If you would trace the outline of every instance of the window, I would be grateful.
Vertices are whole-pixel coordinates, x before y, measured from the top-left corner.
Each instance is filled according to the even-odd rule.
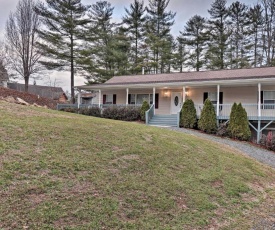
[[[137,94],[136,104],[141,104],[144,102],[142,101],[147,101],[149,104],[150,100],[150,95],[148,94]]]
[[[263,94],[263,101],[264,107],[262,108],[267,109],[274,109],[275,107],[275,91],[264,91]]]
[[[113,104],[113,94],[109,94],[107,95],[106,96],[106,104]]]
[[[208,92],[208,98],[213,104],[217,104],[217,92]]]
[[[153,104],[153,94],[129,94],[129,104],[133,104],[140,105],[142,104],[144,100],[151,104]],[[157,101],[157,98],[156,99]]]
[[[135,106],[136,96],[135,94],[130,94],[129,100],[130,98],[129,103],[130,104],[134,104]]]

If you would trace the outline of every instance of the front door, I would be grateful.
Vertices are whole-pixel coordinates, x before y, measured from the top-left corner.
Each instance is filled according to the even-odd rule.
[[[178,114],[176,113],[180,112],[180,110],[182,106],[182,94],[179,92],[172,92],[171,95],[171,114]]]

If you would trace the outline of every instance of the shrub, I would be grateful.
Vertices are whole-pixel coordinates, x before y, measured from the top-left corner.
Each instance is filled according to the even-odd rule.
[[[197,120],[196,110],[194,104],[194,103],[191,99],[187,99],[184,103],[181,111],[180,124],[181,127],[188,128],[194,128],[196,126]]]
[[[143,101],[143,102],[140,112],[140,117],[142,121],[145,121],[145,118],[146,114],[145,116],[146,110],[147,112],[150,108],[150,106],[147,101]]]
[[[102,113],[102,117],[105,118],[117,120],[130,121],[135,121],[140,119],[140,108],[134,107],[110,107],[105,109],[104,109]]]
[[[221,123],[218,128],[217,131],[217,133],[216,133],[218,136],[225,137],[229,136],[227,124],[225,123]]]
[[[81,108],[79,111],[79,113],[84,115],[97,117],[101,117],[101,109],[98,107],[92,107],[90,108]]]
[[[70,107],[72,108],[67,107],[69,108],[63,108],[59,110],[61,111],[73,113],[78,113],[79,109],[75,107],[75,108]]]
[[[232,137],[240,140],[244,140],[246,141],[250,139],[251,135],[251,131],[249,127],[249,122],[247,116],[246,110],[243,108],[241,103],[240,102],[237,106],[235,102],[231,110],[229,124],[228,128],[229,134]]]
[[[201,116],[198,122],[198,128],[203,131],[207,133],[216,133],[217,129],[217,124],[216,115],[214,107],[212,103],[209,99],[206,99],[204,106],[201,113]]]
[[[275,151],[275,137],[271,131],[267,133],[269,134],[267,135],[265,135],[263,134],[260,141],[260,145],[264,146],[265,147],[270,150]]]

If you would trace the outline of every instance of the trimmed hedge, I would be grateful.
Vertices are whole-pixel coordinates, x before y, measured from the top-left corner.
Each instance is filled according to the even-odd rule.
[[[231,110],[229,124],[228,129],[229,135],[233,138],[246,141],[250,139],[251,135],[251,131],[249,127],[249,123],[246,110],[243,108],[241,103],[238,104],[234,103]]]
[[[110,107],[105,109],[104,109],[102,113],[102,117],[104,118],[117,120],[130,121],[135,121],[140,119],[140,113],[141,109],[140,108],[130,107]]]
[[[145,119],[146,114],[145,116],[146,110],[147,112],[150,108],[150,106],[148,102],[147,101],[143,101],[143,102],[140,112],[140,117],[142,121],[145,121],[146,117]]]
[[[204,106],[201,113],[201,116],[198,122],[198,128],[203,131],[207,133],[216,133],[217,129],[217,121],[216,116],[215,109],[212,103],[209,99],[206,99],[204,103]]]
[[[79,114],[87,115],[88,116],[101,117],[101,112],[100,108],[96,107],[93,107],[89,108],[83,108],[79,109]]]
[[[61,111],[73,113],[78,113],[78,108],[63,108],[59,110]]]
[[[180,126],[186,128],[195,128],[197,124],[197,118],[196,111],[194,103],[191,99],[187,99],[184,103],[180,114]]]

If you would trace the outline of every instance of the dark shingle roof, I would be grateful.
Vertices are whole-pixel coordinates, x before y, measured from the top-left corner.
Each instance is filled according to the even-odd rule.
[[[57,100],[59,99],[62,94],[66,95],[61,87],[55,87],[36,85],[29,85],[28,92],[32,94],[38,95],[41,97]],[[25,90],[25,86],[24,84],[16,83],[8,83],[8,88],[17,90],[22,92]]]
[[[275,77],[275,67],[267,67],[263,68],[240,69],[224,70],[209,71],[191,72],[175,73],[167,74],[143,75],[116,76],[112,78],[102,85],[114,85],[137,84],[163,83],[170,82],[183,82],[204,81],[227,80],[251,79]]]

